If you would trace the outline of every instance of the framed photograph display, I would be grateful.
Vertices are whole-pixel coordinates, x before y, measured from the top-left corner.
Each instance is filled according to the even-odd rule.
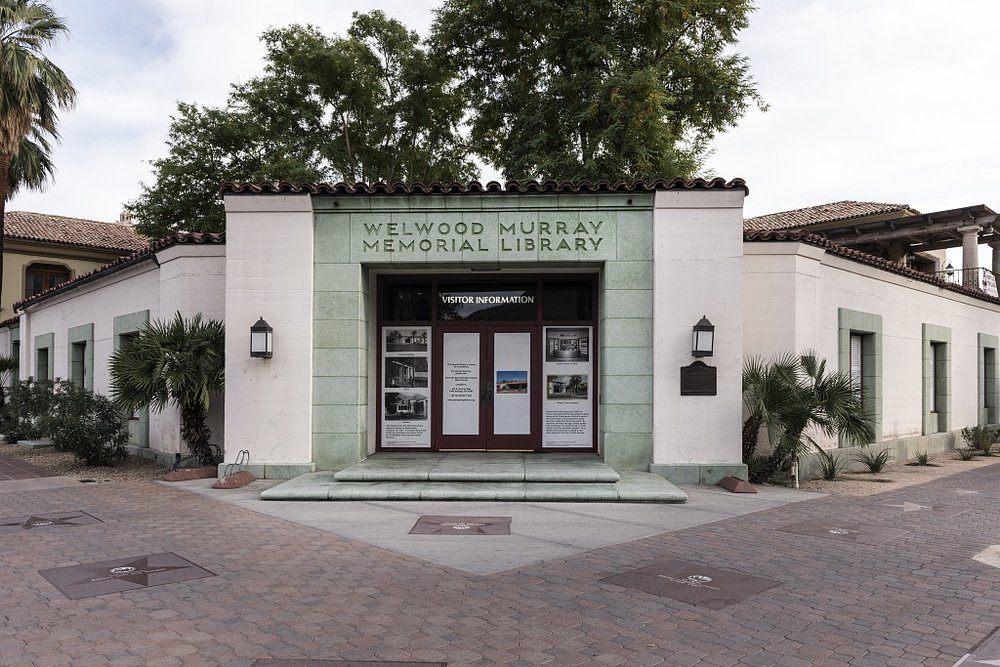
[[[594,402],[592,398],[593,362],[591,353],[593,328],[576,326],[543,327],[545,391],[543,401],[543,449],[570,448],[585,448],[593,446]]]
[[[381,370],[382,383],[381,392],[381,443],[384,448],[431,448],[430,406],[431,402],[430,355],[430,327],[383,327],[381,338],[383,366]]]

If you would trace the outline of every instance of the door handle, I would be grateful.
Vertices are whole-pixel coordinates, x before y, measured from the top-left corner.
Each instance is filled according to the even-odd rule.
[[[485,381],[480,383],[480,401],[482,405],[491,405],[493,401],[493,387],[492,383],[488,381]]]

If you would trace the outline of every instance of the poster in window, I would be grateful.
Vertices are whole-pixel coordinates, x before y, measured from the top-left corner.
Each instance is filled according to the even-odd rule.
[[[589,448],[593,446],[594,423],[593,378],[593,361],[591,353],[592,327],[544,327],[545,362],[544,367],[543,428],[543,449],[570,448]]]
[[[384,327],[382,331],[382,361],[381,444],[383,448],[429,448],[431,443],[430,434],[430,411],[431,391],[429,370],[430,366],[429,327]]]

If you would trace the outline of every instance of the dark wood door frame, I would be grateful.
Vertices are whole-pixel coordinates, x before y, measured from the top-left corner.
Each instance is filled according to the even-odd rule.
[[[539,451],[541,447],[541,393],[544,389],[541,371],[540,325],[536,323],[476,324],[463,322],[439,324],[434,328],[433,338],[432,405],[441,406],[432,411],[432,450],[474,450]],[[444,347],[444,336],[450,333],[475,333],[479,335],[479,435],[445,435],[443,431],[444,381],[445,360]],[[494,413],[496,396],[494,335],[498,333],[528,333],[531,337],[529,344],[529,433],[495,435]]]

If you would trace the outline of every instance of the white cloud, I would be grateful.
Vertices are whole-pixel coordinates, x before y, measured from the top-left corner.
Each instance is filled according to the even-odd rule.
[[[746,178],[752,190],[746,206],[751,215],[845,199],[907,203],[926,212],[978,203],[1000,206],[1000,163],[996,115],[1000,106],[994,63],[993,32],[1000,23],[1000,2],[975,0],[948,4],[927,0],[762,0],[738,49],[747,56],[771,111],[751,114],[718,141],[709,166],[718,176]],[[71,75],[81,92],[78,109],[62,116],[63,144],[56,151],[57,181],[47,192],[20,194],[7,208],[113,220],[124,202],[138,195],[138,181],[150,179],[148,161],[164,154],[164,140],[177,100],[216,105],[224,103],[230,83],[249,79],[260,70],[263,48],[257,36],[269,27],[309,21],[329,33],[346,31],[353,10],[381,9],[425,35],[439,0],[360,0],[351,3],[325,0],[214,0],[105,0],[100,3],[54,0],[54,6],[69,22],[72,37],[52,55]]]

